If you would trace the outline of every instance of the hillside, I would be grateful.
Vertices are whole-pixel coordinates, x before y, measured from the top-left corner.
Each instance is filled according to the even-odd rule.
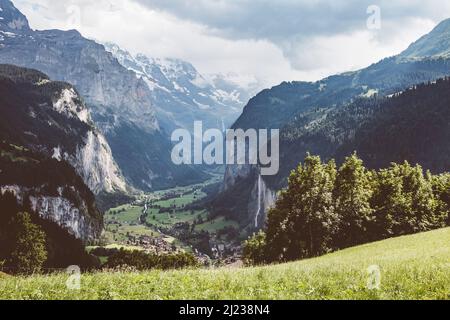
[[[285,187],[288,175],[309,152],[327,159],[335,158],[340,163],[355,150],[371,170],[388,167],[392,162],[400,163],[406,160],[413,164],[418,163],[426,169],[436,173],[448,172],[450,168],[450,125],[450,79],[441,79],[431,83],[421,84],[390,97],[361,98],[338,109],[319,108],[300,115],[291,121],[281,132],[280,151],[280,172],[275,176],[265,177],[260,194],[271,194],[268,190],[279,190]],[[233,185],[212,200],[212,212],[225,215],[238,221],[244,226],[254,227],[255,194],[258,194],[257,185],[257,173],[255,169],[247,176],[236,179]],[[270,197],[264,196],[260,203],[265,209],[272,205]]]
[[[33,222],[41,227],[47,239],[48,258],[44,264],[44,268],[54,268],[76,263],[82,266],[90,266],[93,261],[85,252],[83,243],[90,243],[99,238],[103,225],[103,216],[96,207],[94,195],[84,183],[82,179],[67,162],[53,159],[16,145],[12,145],[0,141],[0,244],[0,268],[3,261],[8,258],[15,243],[11,242],[10,229],[16,227],[16,223],[12,219],[17,212],[29,212]],[[7,270],[13,266],[7,266]]]
[[[166,272],[155,271],[144,273],[102,273],[83,275],[81,291],[67,291],[65,285],[67,278],[65,274],[24,278],[0,277],[0,299],[403,299],[450,299],[450,227],[431,232],[391,239],[345,250],[318,258],[280,265],[255,268],[204,270],[193,270]],[[374,265],[380,266],[381,274],[380,290],[368,290],[367,285],[370,278],[367,269]]]
[[[287,82],[263,91],[251,99],[233,128],[271,128],[280,129],[280,172],[276,177],[262,177],[263,183],[259,183],[259,167],[227,165],[222,192],[212,203],[215,212],[222,213],[239,221],[242,226],[252,230],[260,228],[265,224],[260,211],[266,212],[273,203],[273,194],[282,187],[290,173],[308,152],[327,158],[335,157],[341,159],[356,150],[369,165],[376,168],[387,165],[393,161],[404,161],[419,162],[427,169],[440,172],[448,170],[449,162],[446,156],[448,127],[448,105],[435,102],[433,95],[438,95],[445,101],[448,93],[439,85],[429,88],[421,88],[416,92],[402,93],[423,83],[435,82],[450,75],[450,60],[448,56],[449,20],[442,22],[430,33],[413,44],[405,51],[397,56],[386,58],[364,69],[331,76],[316,82]],[[224,207],[224,203],[233,203],[231,208]],[[391,102],[382,99],[393,96]],[[236,201],[235,194],[239,194],[240,201]]]

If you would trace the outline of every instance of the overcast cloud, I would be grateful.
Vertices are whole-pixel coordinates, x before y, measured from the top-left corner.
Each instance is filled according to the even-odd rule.
[[[27,15],[33,28],[42,29],[56,28],[65,29],[77,28],[84,36],[104,41],[112,41],[134,53],[142,52],[153,57],[174,57],[191,61],[202,73],[222,73],[229,74],[242,83],[257,81],[263,87],[274,85],[284,80],[316,80],[332,74],[362,68],[385,57],[399,53],[411,43],[429,31],[440,21],[450,17],[450,1],[434,0],[226,0],[73,0],[66,1],[51,0],[12,0]],[[366,23],[369,16],[366,9],[371,5],[378,5],[381,10],[381,29],[369,30]]]

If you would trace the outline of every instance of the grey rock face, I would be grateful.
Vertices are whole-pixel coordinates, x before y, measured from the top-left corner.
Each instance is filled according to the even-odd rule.
[[[126,183],[113,157],[109,146],[104,137],[93,125],[90,130],[86,132],[85,136],[79,137],[80,141],[75,150],[75,153],[70,154],[59,146],[53,149],[53,157],[59,159],[63,159],[69,162],[83,179],[88,187],[96,194],[102,192],[106,192],[110,193],[118,191],[126,192]],[[70,116],[76,116],[79,120],[88,124],[92,124],[92,120],[89,112],[85,106],[80,103],[80,98],[74,89],[63,89],[53,104],[54,109],[60,113]]]
[[[255,184],[253,188],[249,199],[248,210],[249,218],[253,225],[252,227],[256,230],[258,230],[264,227],[265,220],[267,211],[274,206],[276,199],[276,192],[268,187],[262,176],[259,174],[255,180]]]
[[[96,194],[103,192],[126,191],[126,185],[123,177],[111,153],[109,146],[104,137],[94,125],[89,112],[78,93],[70,84],[53,82],[45,75],[35,70],[31,70],[9,65],[0,65],[0,89],[2,93],[0,109],[3,117],[0,128],[0,137],[13,142],[18,143],[60,161],[65,160],[72,165],[88,187]]]
[[[61,194],[60,196],[47,196],[44,192],[36,196],[40,192],[37,188],[32,190],[23,186],[13,185],[7,186],[0,186],[0,193],[9,192],[14,194],[19,203],[24,203],[24,201],[29,201],[32,210],[40,215],[41,218],[57,223],[61,227],[65,229],[74,236],[86,243],[93,241],[99,238],[102,230],[102,220],[91,218],[89,214],[88,204],[84,202],[78,205],[76,205],[61,195],[65,187],[59,187]]]
[[[27,23],[19,29],[17,22],[12,29],[8,22],[18,20],[26,22],[26,18],[15,8],[10,1],[2,0],[0,16],[7,22],[0,25],[0,63],[4,63],[36,69],[45,73],[55,80],[64,81],[73,84],[84,100],[91,113],[95,124],[105,136],[110,145],[114,158],[119,159],[120,168],[129,183],[139,188],[152,189],[161,186],[173,186],[182,182],[171,177],[183,177],[182,167],[176,167],[165,164],[170,157],[171,145],[167,134],[162,133],[155,115],[155,109],[152,105],[152,95],[148,85],[133,72],[122,66],[102,45],[84,38],[76,31],[61,31],[57,30],[37,31],[30,30]],[[156,183],[148,172],[159,172],[159,179]],[[198,173],[188,171],[189,176],[195,180],[201,179]],[[147,140],[146,143],[135,144],[136,139]],[[142,159],[152,159],[142,165]],[[160,167],[165,167],[166,172],[160,172]],[[129,152],[129,146],[133,146],[133,152]],[[98,146],[107,144],[101,142]],[[128,132],[132,132],[132,138]]]
[[[100,45],[84,38],[76,31],[68,31],[49,30],[49,31],[17,32],[7,34],[2,41],[3,47],[0,53],[0,62],[37,69],[47,74],[53,79],[68,82],[75,86],[95,115],[116,116],[116,121],[130,121],[149,131],[158,130],[158,125],[150,100],[150,94],[145,83],[136,78],[133,73],[125,69]],[[102,129],[108,130],[114,123],[100,123]]]
[[[450,57],[450,19],[448,19],[443,21],[430,33],[424,36],[414,43],[398,57],[399,61],[418,60],[426,58],[446,58]]]
[[[2,30],[17,31],[15,30],[22,31],[28,31],[30,30],[27,18],[18,10],[14,7],[13,3],[9,0],[0,0],[0,29]]]

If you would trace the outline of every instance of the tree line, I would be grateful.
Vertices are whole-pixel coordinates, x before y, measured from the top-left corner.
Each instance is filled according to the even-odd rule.
[[[177,269],[192,267],[198,267],[199,263],[195,256],[193,254],[185,252],[181,252],[165,254],[148,253],[144,251],[135,250],[133,251],[120,249],[110,255],[107,262],[104,267],[110,268],[131,267],[137,270],[142,271],[154,269],[164,270]]]
[[[303,163],[290,174],[287,188],[281,192],[275,205],[268,214],[266,229],[256,234],[244,243],[244,259],[247,264],[260,264],[291,261],[318,256],[341,249],[388,238],[432,230],[450,225],[450,174],[433,175],[418,165],[413,166],[406,162],[399,164],[393,163],[388,169],[368,170],[363,163],[356,153],[346,159],[339,169],[334,160],[325,163],[317,156],[308,155]]]

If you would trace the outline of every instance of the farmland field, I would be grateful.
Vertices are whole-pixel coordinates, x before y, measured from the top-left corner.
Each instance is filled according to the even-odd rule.
[[[128,247],[139,246],[141,237],[147,237],[161,240],[173,247],[189,252],[193,251],[192,243],[187,243],[185,238],[195,238],[200,233],[207,233],[209,238],[213,238],[218,232],[232,228],[238,229],[237,223],[227,220],[222,217],[209,217],[208,210],[190,207],[194,202],[204,199],[207,195],[202,189],[221,180],[221,175],[215,174],[210,180],[202,184],[174,188],[140,195],[134,202],[108,210],[105,215],[105,230],[102,237],[103,246],[117,245]],[[180,225],[189,226],[189,233],[184,235],[184,241],[176,238],[177,230],[173,229]]]

